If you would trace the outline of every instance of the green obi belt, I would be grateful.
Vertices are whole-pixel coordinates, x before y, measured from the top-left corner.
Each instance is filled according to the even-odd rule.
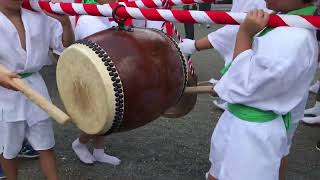
[[[18,74],[21,78],[22,79],[26,78],[32,75],[34,73],[20,73]]]
[[[279,117],[280,116],[272,111],[265,111],[255,108],[240,104],[234,104],[228,103],[228,111],[238,118],[245,121],[258,123],[262,123],[271,121]],[[282,116],[286,130],[288,130],[290,127],[292,118],[291,117],[291,112],[290,112],[285,115],[282,115]]]

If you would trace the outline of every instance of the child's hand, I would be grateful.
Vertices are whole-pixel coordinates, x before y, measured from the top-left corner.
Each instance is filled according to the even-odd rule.
[[[53,18],[58,20],[62,25],[63,26],[70,23],[69,16],[65,15],[52,13],[45,11],[44,11],[46,15],[47,15]],[[58,3],[63,1],[61,0],[50,0],[50,2],[54,3]]]
[[[251,37],[252,37],[259,32],[265,28],[268,22],[269,18],[269,14],[265,12],[262,10],[253,10],[248,13],[244,21],[240,26],[240,28],[239,32],[241,32],[246,34]]]
[[[17,90],[13,84],[13,78],[21,78],[16,74],[12,73],[0,72],[0,86],[2,86],[8,89],[14,90],[17,91]]]

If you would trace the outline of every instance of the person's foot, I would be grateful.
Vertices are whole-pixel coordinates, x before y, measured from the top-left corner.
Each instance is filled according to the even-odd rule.
[[[302,119],[303,123],[310,124],[320,124],[320,116],[315,116],[317,117],[305,117]]]
[[[210,28],[211,27],[210,24],[206,24],[206,28]]]
[[[23,147],[22,148],[17,156],[17,157],[22,158],[35,158],[39,157],[39,153],[35,150],[33,148],[31,145],[24,143]]]
[[[93,164],[95,160],[95,159],[91,153],[89,151],[86,145],[85,144],[81,144],[79,141],[79,139],[76,139],[72,144],[72,148],[77,156],[80,160],[82,162],[86,164]]]
[[[319,116],[320,114],[320,102],[318,101],[316,101],[316,105],[315,103],[314,107],[307,109],[304,111],[305,117],[312,117]]]
[[[104,149],[94,149],[93,154],[93,155],[96,160],[97,161],[103,163],[107,163],[113,165],[119,165],[121,161],[121,160],[116,157],[108,155],[109,154],[104,153]]]
[[[217,100],[213,100],[213,104],[217,107],[222,110],[226,110],[227,106],[227,102],[223,100],[220,98]]]
[[[316,81],[314,84],[309,87],[309,91],[316,94],[318,92],[320,85],[320,81]]]
[[[320,140],[319,140],[316,145],[316,148],[319,152],[320,150]]]
[[[5,179],[6,177],[3,172],[0,166],[0,179]]]

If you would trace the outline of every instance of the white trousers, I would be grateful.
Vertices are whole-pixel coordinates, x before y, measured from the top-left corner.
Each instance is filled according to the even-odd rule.
[[[5,159],[12,159],[16,157],[21,149],[25,137],[29,141],[30,145],[37,151],[50,149],[54,147],[55,143],[51,120],[45,120],[41,121],[30,127],[28,125],[26,121],[10,122],[0,121],[0,154],[2,154]]]
[[[211,141],[210,160],[212,165],[209,171],[211,175],[220,180],[278,180],[279,176],[279,170],[281,159],[287,148],[287,134],[282,117],[279,117],[272,121],[264,123],[257,123],[241,120],[234,116],[229,111],[225,111],[219,120],[217,125],[213,133]]]

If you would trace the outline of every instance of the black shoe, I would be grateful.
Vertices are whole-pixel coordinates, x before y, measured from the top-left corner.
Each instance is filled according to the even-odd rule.
[[[33,149],[31,145],[24,145],[20,151],[18,155],[18,157],[23,158],[35,158],[39,156],[39,153],[35,150]]]

